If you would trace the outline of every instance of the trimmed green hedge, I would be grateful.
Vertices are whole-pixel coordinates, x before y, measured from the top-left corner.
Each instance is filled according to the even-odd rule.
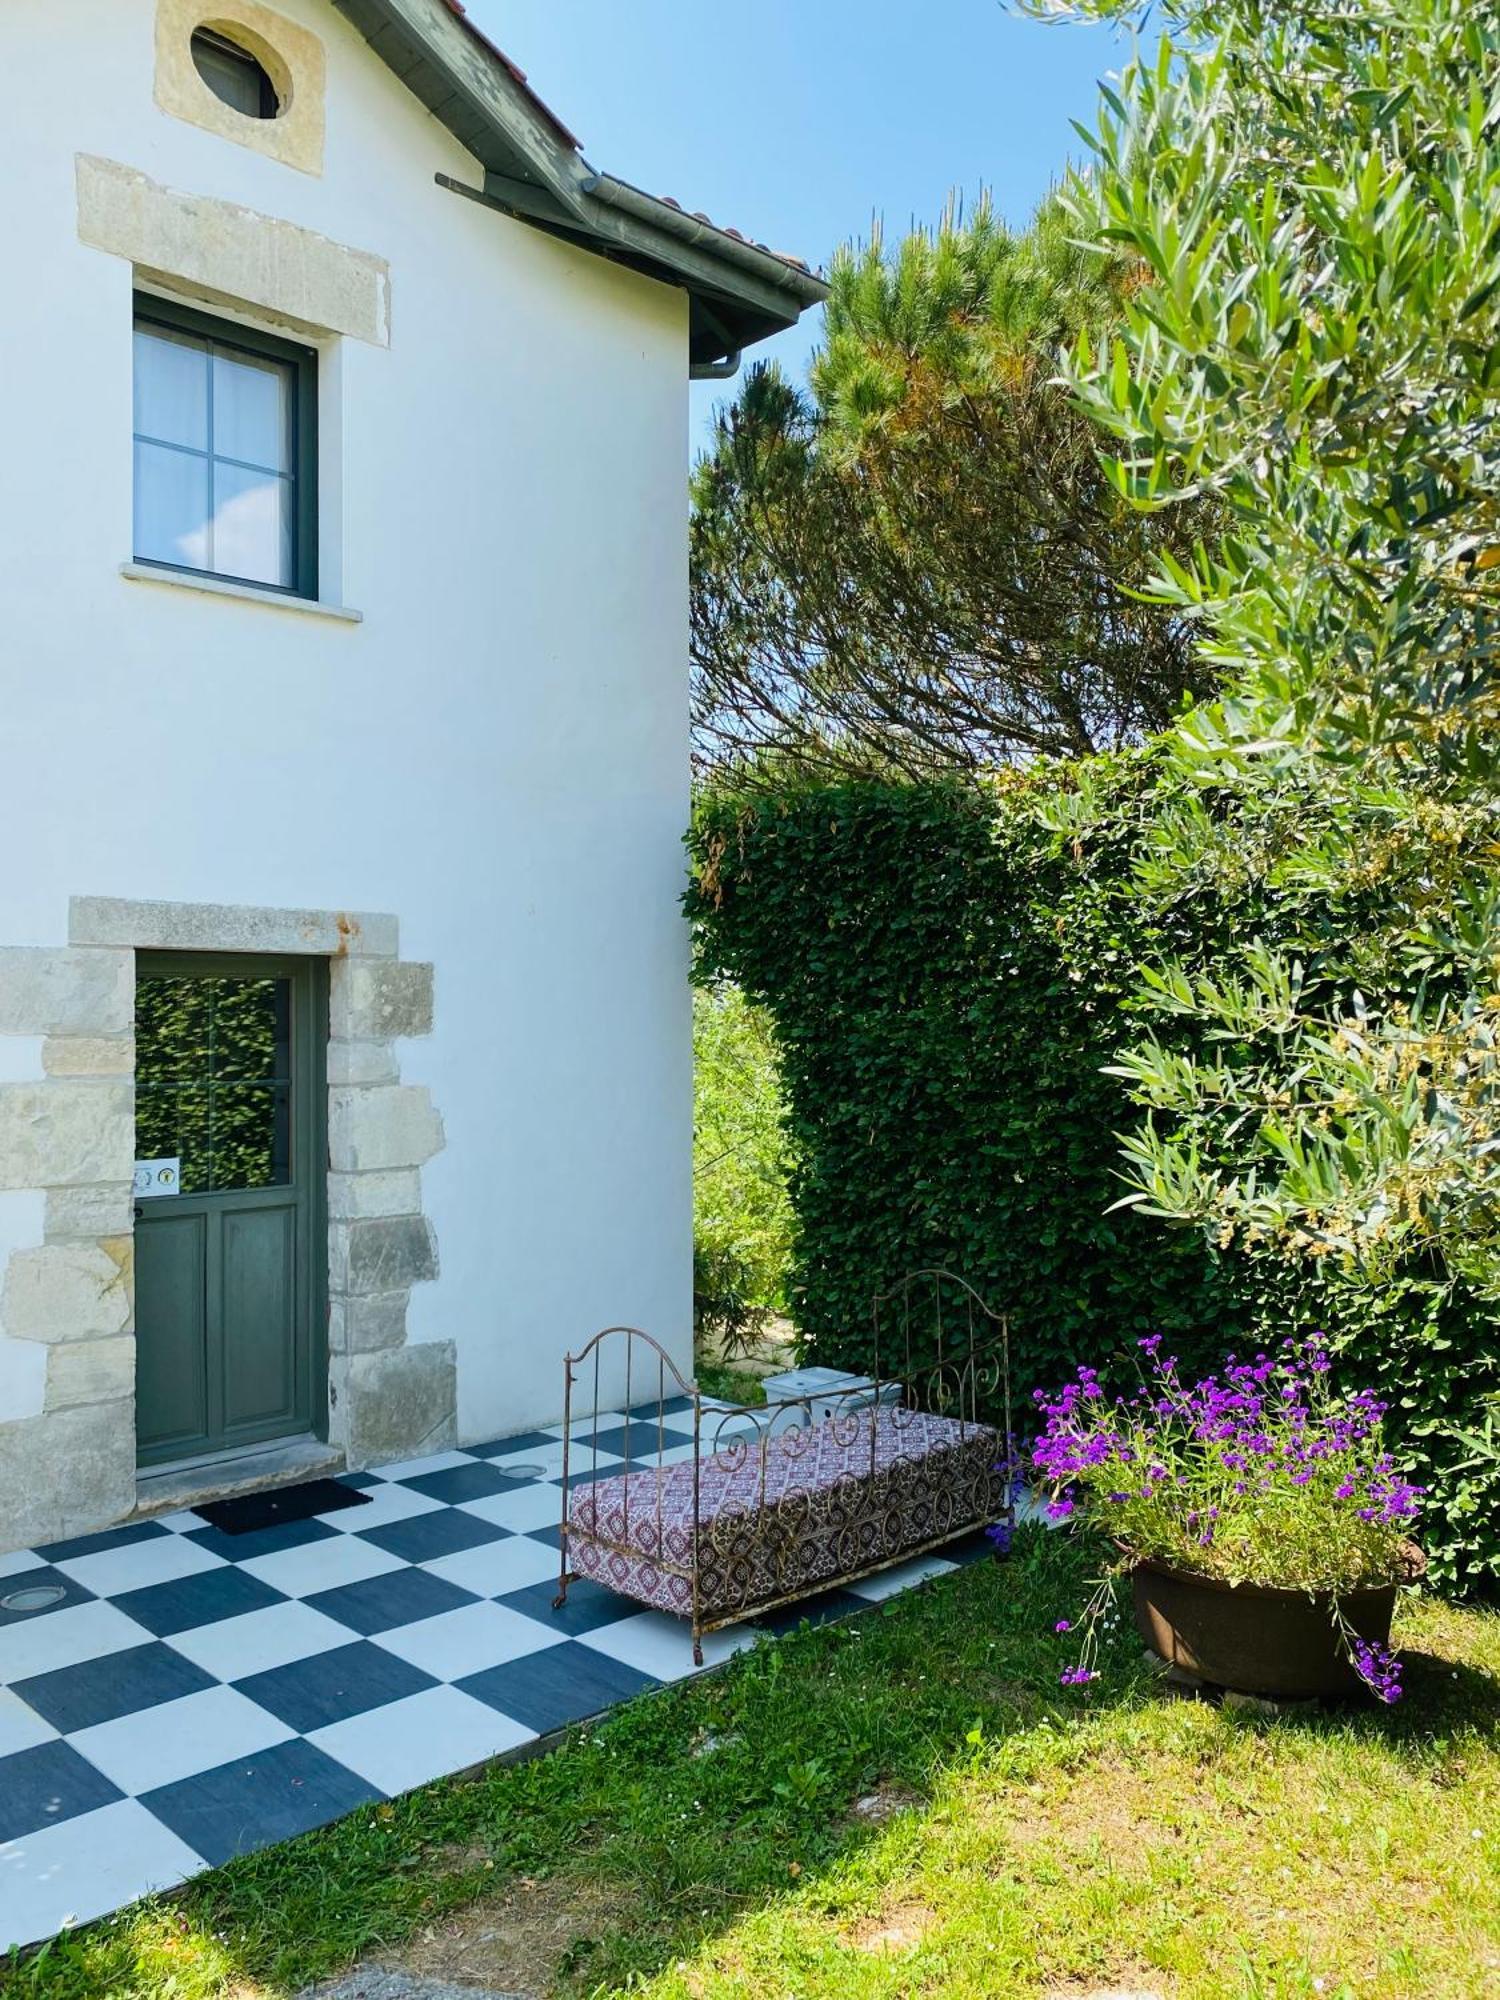
[[[1241,888],[1157,906],[1141,899],[1130,871],[1141,828],[1156,808],[1157,763],[1141,752],[1097,767],[1111,807],[1085,841],[1062,840],[1041,822],[1038,801],[1069,781],[1066,771],[977,782],[833,785],[707,794],[691,834],[700,977],[733,979],[770,1014],[778,1037],[793,1159],[794,1315],[819,1361],[868,1366],[871,1294],[920,1264],[950,1264],[1011,1310],[1022,1386],[1055,1383],[1082,1360],[1124,1374],[1138,1338],[1162,1330],[1187,1364],[1215,1365],[1227,1349],[1265,1345],[1294,1329],[1323,1328],[1348,1355],[1347,1372],[1375,1382],[1398,1406],[1404,1450],[1437,1491],[1424,1540],[1448,1584],[1500,1578],[1500,1462],[1482,1444],[1486,1402],[1500,1393],[1500,1335],[1493,1312],[1429,1269],[1375,1292],[1344,1275],[1270,1258],[1214,1255],[1199,1236],[1110,1206],[1121,1194],[1116,1137],[1137,1115],[1103,1066],[1130,1037],[1134,971],[1169,951],[1209,964],[1238,936],[1297,937],[1315,950],[1318,932],[1362,922],[1357,899],[1332,909],[1284,895],[1272,903],[1248,867]]]

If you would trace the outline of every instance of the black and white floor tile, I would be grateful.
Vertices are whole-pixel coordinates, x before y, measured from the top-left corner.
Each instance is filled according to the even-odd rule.
[[[231,1859],[500,1754],[694,1670],[686,1625],[586,1582],[574,1585],[561,1612],[551,1609],[557,1588],[563,1427],[347,1477],[371,1501],[307,1521],[231,1538],[187,1512],[0,1558],[0,1951],[44,1938]],[[926,1557],[768,1621],[711,1635],[704,1644],[709,1665],[804,1617],[839,1616],[954,1565],[946,1557]],[[572,1474],[618,1469],[630,1419],[622,1411],[571,1431]],[[691,1453],[690,1416],[678,1405],[667,1418],[664,1458]],[[43,1611],[4,1610],[3,1598],[42,1584],[61,1594]],[[629,1430],[633,1464],[659,1448],[655,1424]]]

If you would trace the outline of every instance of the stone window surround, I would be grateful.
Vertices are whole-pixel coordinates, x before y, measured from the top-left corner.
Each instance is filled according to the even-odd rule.
[[[315,177],[322,175],[325,138],[326,58],[323,44],[312,31],[255,0],[157,0],[154,99],[161,111]],[[192,35],[201,27],[217,30],[243,46],[268,72],[281,106],[275,119],[251,119],[220,100],[199,76],[191,51]]]
[[[158,286],[214,310],[247,311],[314,342],[339,334],[383,348],[390,345],[391,283],[388,263],[375,254],[348,247],[299,224],[214,197],[171,189],[135,167],[100,156],[78,153],[74,159],[78,238],[87,246],[132,264],[138,286]]]
[[[456,1440],[456,1359],[453,1341],[406,1344],[410,1287],[438,1276],[436,1242],[421,1202],[421,1166],[444,1146],[442,1122],[425,1087],[401,1083],[396,1043],[432,1031],[433,967],[400,959],[397,919],[392,915],[73,897],[67,947],[0,947],[0,1034],[43,1036],[41,1080],[0,1084],[0,1190],[42,1190],[45,1202],[43,1243],[12,1251],[0,1288],[0,1338],[44,1342],[47,1353],[43,1410],[15,1420],[0,1410],[0,1552],[107,1527],[136,1507],[133,1215],[135,952],[161,950],[324,957],[330,963],[328,1242],[329,1441],[351,1468],[447,1449]]]

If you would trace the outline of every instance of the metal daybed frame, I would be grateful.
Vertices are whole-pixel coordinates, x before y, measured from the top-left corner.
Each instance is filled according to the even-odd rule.
[[[571,1582],[584,1577],[690,1621],[695,1663],[703,1664],[703,1635],[934,1551],[971,1530],[1014,1520],[1008,1319],[952,1272],[927,1270],[911,1274],[873,1304],[873,1381],[834,1396],[821,1422],[810,1423],[803,1398],[755,1406],[706,1401],[654,1338],[636,1327],[607,1327],[566,1360],[560,1583],[555,1607],[562,1608]],[[627,1417],[601,1469],[598,1440],[600,1418],[619,1409],[617,1394],[600,1397],[623,1380]],[[886,1375],[881,1360],[894,1335],[905,1366]],[[666,1421],[691,1409],[691,1443]],[[576,1390],[586,1383],[590,1398],[587,1421],[580,1420]],[[914,1322],[927,1358],[913,1360]],[[592,1463],[581,1473],[576,1460],[592,1449]]]

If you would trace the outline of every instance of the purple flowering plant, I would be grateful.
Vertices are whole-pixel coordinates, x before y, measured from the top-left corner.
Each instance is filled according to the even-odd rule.
[[[1122,1552],[1121,1564],[1101,1584],[1079,1618],[1056,1627],[1082,1635],[1079,1656],[1061,1675],[1064,1685],[1083,1686],[1096,1678],[1099,1626],[1114,1621],[1114,1588],[1120,1574],[1140,1559],[1154,1559],[1221,1581],[1332,1593],[1335,1622],[1354,1668],[1380,1698],[1390,1703],[1400,1696],[1400,1665],[1391,1652],[1354,1634],[1337,1606],[1340,1593],[1401,1578],[1423,1491],[1403,1478],[1381,1438],[1385,1406],[1367,1389],[1342,1394],[1332,1386],[1327,1352],[1320,1340],[1286,1341],[1278,1353],[1241,1361],[1230,1355],[1221,1372],[1187,1384],[1155,1335],[1141,1342],[1140,1386],[1134,1395],[1110,1398],[1088,1366],[1056,1395],[1034,1394],[1045,1423],[1031,1456],[1051,1494],[1046,1511],[1055,1522],[1080,1514],[1104,1529]]]

